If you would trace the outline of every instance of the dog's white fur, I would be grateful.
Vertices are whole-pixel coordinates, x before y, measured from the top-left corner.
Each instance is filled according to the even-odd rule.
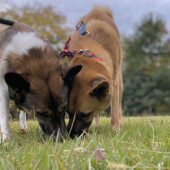
[[[25,112],[21,110],[20,109],[19,122],[20,120],[20,125],[21,129],[27,129],[26,116],[26,112]]]
[[[3,56],[4,57],[8,55],[8,54],[12,52],[19,55],[27,54],[27,51],[33,47],[40,47],[44,45],[44,42],[40,39],[38,39],[35,35],[35,33],[20,32],[15,35],[14,36],[11,41],[7,46],[4,51]]]
[[[6,67],[6,56],[12,53],[19,55],[27,54],[27,51],[32,48],[35,47],[40,47],[44,45],[46,43],[45,42],[37,37],[36,37],[35,33],[31,32],[18,32],[18,33],[14,35],[11,41],[6,44],[6,46],[0,59],[0,125],[1,129],[2,137],[3,140],[8,139],[10,136],[9,117],[9,105],[8,92],[8,88],[5,82],[4,77],[4,70]],[[20,125],[22,129],[23,129],[27,128],[26,121],[26,113],[22,111],[20,113]]]
[[[0,117],[1,131],[3,140],[7,138],[9,138],[10,131],[9,124],[9,110],[8,95],[8,90],[7,86],[4,81],[2,77],[0,77]]]

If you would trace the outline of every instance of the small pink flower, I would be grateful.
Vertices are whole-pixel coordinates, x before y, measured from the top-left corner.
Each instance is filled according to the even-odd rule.
[[[98,161],[102,161],[106,158],[105,154],[104,149],[96,149],[96,160]]]

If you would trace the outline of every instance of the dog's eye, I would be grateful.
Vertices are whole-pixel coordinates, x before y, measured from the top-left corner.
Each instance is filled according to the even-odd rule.
[[[43,112],[37,111],[37,113],[36,111],[37,115],[44,117],[49,117],[49,116],[48,112]]]
[[[84,114],[86,113],[79,113],[81,114],[81,118],[86,118],[90,116],[93,112],[89,112],[89,113]]]
[[[66,106],[59,106],[58,108],[58,112],[64,112],[66,110]]]

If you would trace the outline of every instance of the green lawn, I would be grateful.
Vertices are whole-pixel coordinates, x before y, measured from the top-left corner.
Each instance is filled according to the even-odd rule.
[[[117,131],[111,130],[110,123],[110,118],[106,118],[100,117],[100,125],[97,127],[91,126],[89,133],[84,137],[80,137],[74,140],[69,139],[61,143],[54,143],[40,132],[36,121],[28,121],[28,129],[26,134],[19,133],[19,122],[10,122],[10,125],[12,133],[10,140],[0,144],[0,170],[11,169],[41,169],[39,170],[48,169],[72,169],[76,170],[91,169],[156,169],[170,169],[170,116],[166,116],[164,117],[148,117],[124,118],[123,125],[118,133]],[[105,159],[99,162],[97,157],[101,155],[96,154],[96,149],[104,149]]]

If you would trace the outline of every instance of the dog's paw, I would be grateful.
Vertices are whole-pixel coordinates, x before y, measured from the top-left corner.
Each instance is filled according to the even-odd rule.
[[[115,130],[116,132],[120,132],[120,124],[113,124],[115,125],[111,125],[112,130]]]
[[[9,141],[10,137],[10,135],[7,135],[3,134],[1,135],[0,136],[0,143],[5,143],[3,142]]]

